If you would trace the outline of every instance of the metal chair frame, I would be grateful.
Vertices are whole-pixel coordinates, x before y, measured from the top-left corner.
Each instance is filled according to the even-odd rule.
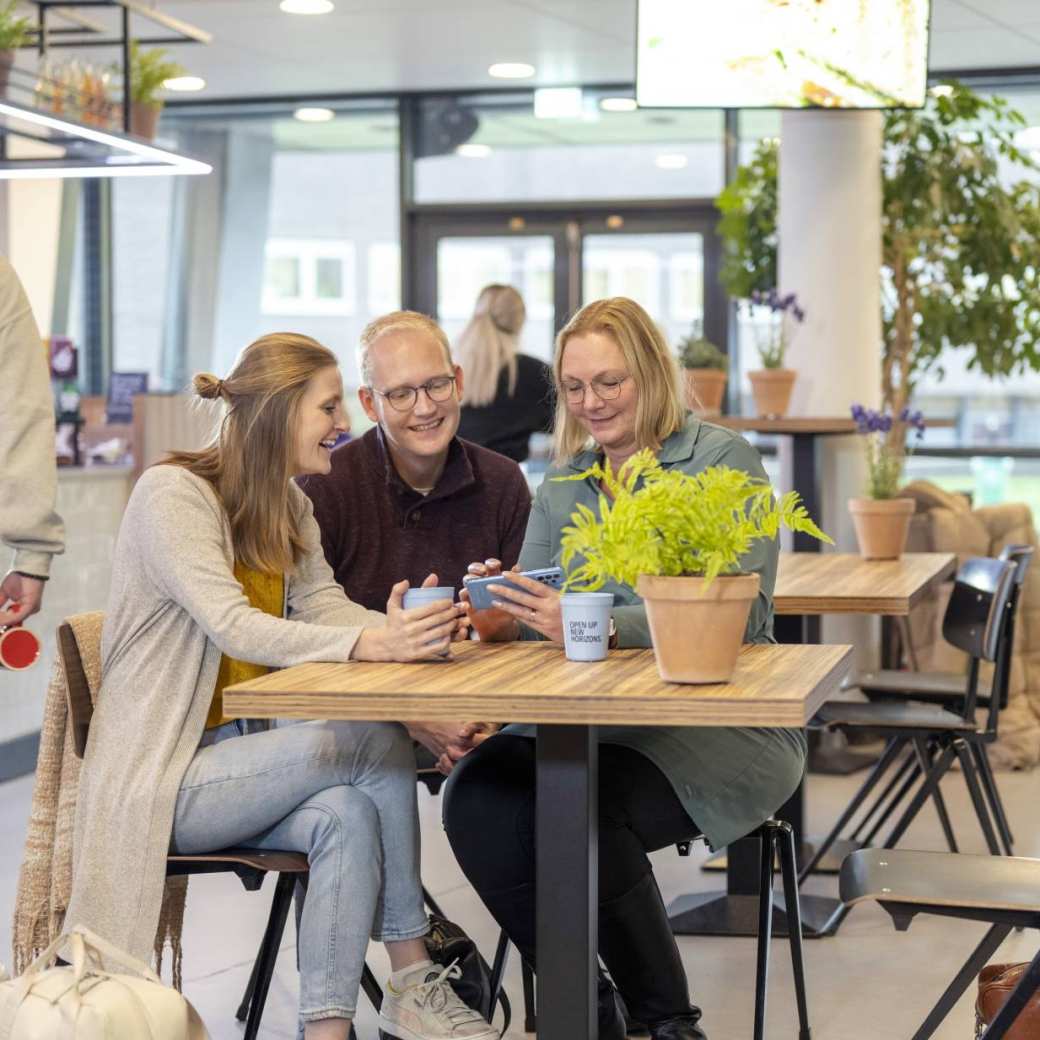
[[[899,713],[903,705],[874,704],[871,721],[842,722],[838,705],[836,721],[824,723],[833,728],[879,733],[889,739],[883,755],[810,860],[800,869],[799,882],[807,878],[905,748],[912,756],[864,817],[868,820],[887,796],[890,800],[868,836],[871,840],[918,779],[921,783],[884,842],[885,849],[895,847],[927,799],[933,800],[950,850],[956,852],[956,840],[938,782],[957,758],[988,848],[995,855],[1001,852],[991,819],[987,784],[980,780],[979,754],[971,746],[990,742],[995,735],[999,696],[991,697],[986,729],[977,729],[974,721],[980,661],[994,661],[994,694],[1006,684],[1009,663],[1005,636],[1012,613],[1008,608],[1019,586],[1014,580],[1016,564],[976,557],[967,561],[958,574],[944,622],[944,633],[948,640],[971,654],[961,712],[944,723],[940,720],[928,727],[900,725]],[[836,926],[849,910],[840,906],[832,923]],[[902,775],[902,786],[889,795]],[[853,714],[864,707],[857,705],[851,707]]]

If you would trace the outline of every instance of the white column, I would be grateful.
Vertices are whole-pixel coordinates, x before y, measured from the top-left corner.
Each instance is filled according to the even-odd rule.
[[[797,329],[784,364],[798,372],[790,412],[792,416],[848,417],[852,402],[875,408],[880,400],[881,358],[880,285],[881,237],[881,113],[873,112],[791,111],[782,115],[779,181],[779,240],[778,281],[781,292],[796,292],[807,318]],[[818,442],[821,524],[842,551],[856,551],[855,537],[847,510],[847,498],[861,494],[865,467],[859,437],[824,437]],[[870,643],[869,628],[825,620],[824,640]],[[791,487],[785,451],[781,456],[783,487]]]

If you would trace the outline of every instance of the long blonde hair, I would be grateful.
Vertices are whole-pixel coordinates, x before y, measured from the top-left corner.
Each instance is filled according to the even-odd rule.
[[[204,399],[223,399],[226,412],[215,439],[199,452],[171,452],[162,463],[182,466],[212,484],[229,518],[236,561],[251,569],[272,573],[290,573],[304,551],[300,519],[291,507],[289,488],[295,463],[296,425],[300,404],[310,379],[318,372],[338,363],[334,353],[309,337],[290,333],[274,333],[261,337],[243,350],[230,374],[223,380],[210,373],[198,373],[193,380],[195,394]]]
[[[656,448],[669,436],[681,428],[685,420],[685,410],[680,393],[679,371],[675,357],[657,325],[639,304],[627,297],[613,297],[590,303],[577,312],[559,333],[556,340],[553,369],[557,390],[557,398],[554,436],[554,459],[562,463],[590,445],[590,435],[568,409],[562,386],[562,363],[567,341],[575,335],[597,332],[607,335],[618,345],[637,391],[635,434],[638,448]]]
[[[501,372],[506,369],[508,394],[512,398],[516,388],[519,336],[526,317],[525,305],[519,292],[509,285],[490,284],[480,291],[473,315],[455,343],[456,357],[466,376],[461,404],[472,406],[486,406],[494,401]]]

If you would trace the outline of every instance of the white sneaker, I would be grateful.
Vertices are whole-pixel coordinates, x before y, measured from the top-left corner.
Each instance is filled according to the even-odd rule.
[[[477,1012],[461,1001],[448,981],[462,976],[456,961],[449,966],[438,971],[435,967],[428,972],[423,981],[408,986],[401,992],[394,991],[388,984],[385,989],[379,1018],[380,1040],[499,1040],[499,1031],[493,1027]]]

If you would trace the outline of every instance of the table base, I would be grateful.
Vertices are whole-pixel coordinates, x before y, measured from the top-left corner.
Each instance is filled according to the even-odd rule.
[[[668,909],[673,935],[728,936],[758,936],[758,895],[729,895],[723,891],[681,896],[673,901]],[[799,894],[803,936],[807,938],[820,938],[835,934],[832,919],[841,905],[840,901],[827,897]],[[785,902],[781,893],[773,893],[773,934],[776,938],[788,936]]]

